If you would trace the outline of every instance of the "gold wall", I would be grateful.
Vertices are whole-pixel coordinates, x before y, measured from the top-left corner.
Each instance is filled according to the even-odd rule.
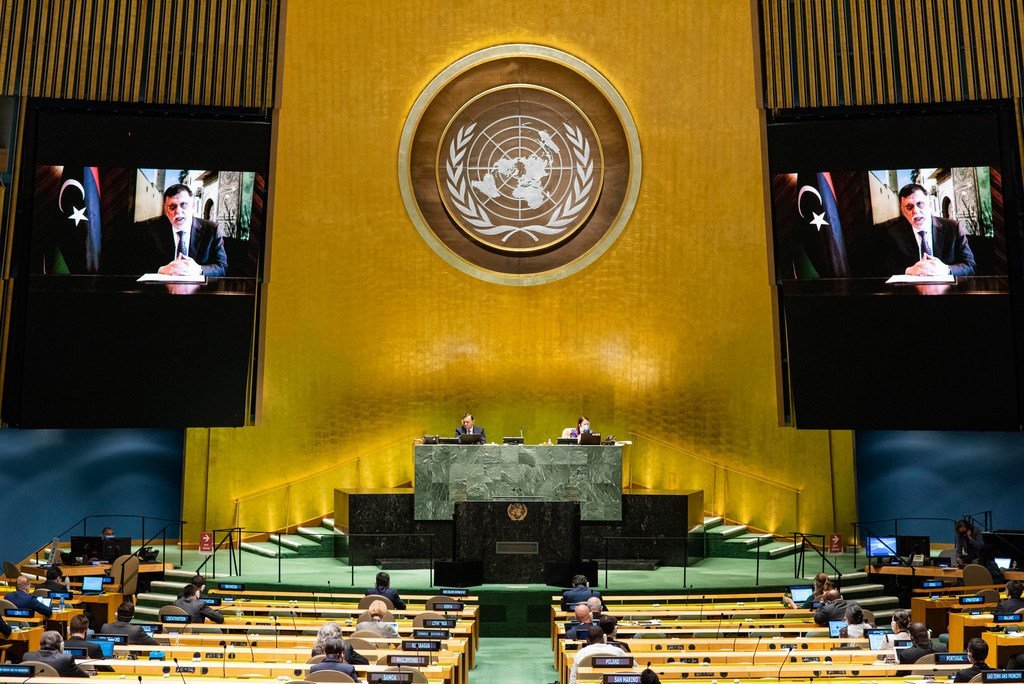
[[[411,480],[411,435],[453,430],[463,412],[471,409],[492,439],[525,430],[528,440],[555,437],[582,412],[605,434],[642,433],[625,470],[646,487],[690,487],[697,467],[731,473],[715,483],[716,511],[776,531],[831,532],[854,518],[850,435],[779,428],[763,187],[762,131],[754,18],[750,0],[679,0],[530,3],[459,1],[318,2],[293,0],[287,4],[283,42],[263,351],[262,405],[257,427],[188,431],[185,508],[190,534],[235,523],[254,529],[274,529],[331,511],[335,486],[392,486]],[[568,52],[592,64],[614,84],[633,113],[644,152],[643,184],[634,215],[619,240],[599,261],[576,276],[542,286],[519,288],[486,284],[448,267],[420,238],[403,208],[398,186],[397,151],[404,118],[419,92],[444,66],[477,49],[508,42],[542,43]],[[800,489],[799,520],[789,500],[762,506],[763,491],[777,483]]]

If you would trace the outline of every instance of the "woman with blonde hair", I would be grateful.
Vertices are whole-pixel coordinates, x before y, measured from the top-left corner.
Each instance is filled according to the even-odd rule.
[[[384,618],[388,616],[387,606],[383,601],[375,600],[370,605],[367,610],[369,620],[359,622],[356,626],[356,631],[360,631],[365,630],[374,632],[382,637],[391,639],[398,638],[398,632],[395,625],[384,621]]]

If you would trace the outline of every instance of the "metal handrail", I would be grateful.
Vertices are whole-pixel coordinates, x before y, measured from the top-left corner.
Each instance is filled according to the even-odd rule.
[[[608,540],[622,540],[672,542],[683,542],[683,587],[686,587],[686,569],[690,562],[690,541],[688,537],[614,537],[603,537],[604,543],[604,588],[608,589]],[[760,562],[760,555],[758,559]]]
[[[88,521],[93,518],[107,519],[112,518],[129,518],[141,520],[141,530],[140,539],[146,540],[145,524],[147,520],[168,523],[155,535],[148,541],[152,541],[171,524],[177,524],[179,528],[179,549],[181,553],[180,563],[183,563],[183,549],[181,545],[182,527],[187,521],[176,519],[170,519],[153,516],[145,516],[129,514],[91,514],[83,517],[55,537],[61,539],[82,525],[82,536],[86,536]],[[38,548],[33,554],[38,562],[39,553],[49,548],[52,541]],[[164,558],[166,561],[166,538],[164,544]],[[146,541],[140,546],[145,546],[150,542]]]
[[[428,537],[429,541],[428,554],[429,552],[429,585],[433,587],[434,577],[434,539],[435,535],[431,533],[426,534],[408,533],[387,533],[383,534],[367,533],[357,533],[345,535],[349,538],[349,563],[351,571],[351,586],[355,587],[354,574],[355,565],[353,562],[353,552],[352,539],[358,537],[370,537],[374,538],[397,537],[413,537],[417,538]]]
[[[797,546],[799,536],[800,549],[798,553],[794,554],[794,577],[801,577],[805,569],[805,552],[808,545],[821,557],[822,561],[821,568],[821,572],[825,572],[826,563],[834,572],[836,577],[836,581],[835,585],[837,589],[841,588],[842,573],[836,565],[824,555],[824,551],[826,535],[800,532],[790,532],[793,538],[794,546]],[[811,539],[821,539],[821,548],[817,547]]]

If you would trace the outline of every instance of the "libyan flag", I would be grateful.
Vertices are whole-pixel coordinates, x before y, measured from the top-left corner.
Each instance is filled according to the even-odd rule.
[[[64,167],[56,209],[59,214],[58,224],[60,228],[56,247],[50,261],[50,272],[59,274],[78,273],[98,273],[100,269],[102,244],[99,167]]]
[[[797,250],[794,261],[798,278],[844,278],[850,276],[845,241],[841,225],[836,197],[830,173],[800,173],[797,180],[796,221],[794,233]]]

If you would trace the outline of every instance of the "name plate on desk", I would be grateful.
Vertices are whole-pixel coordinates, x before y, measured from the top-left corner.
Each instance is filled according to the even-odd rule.
[[[996,623],[1020,623],[1024,619],[1024,615],[1013,613],[1015,614],[999,615],[995,615],[993,621]]]
[[[34,670],[33,666],[27,665],[18,665],[8,664],[0,664],[0,676],[27,677],[32,677]]]
[[[468,596],[468,589],[460,588],[441,588],[441,594],[445,596]]]
[[[414,680],[414,676],[413,672],[368,672],[366,675],[368,683],[381,683],[412,684]]]
[[[451,629],[455,627],[457,622],[455,619],[427,619],[423,621],[423,626],[427,628],[444,629]],[[416,636],[417,639],[422,637]]]
[[[29,609],[4,609],[4,616],[8,618],[16,618],[21,619],[28,618],[32,618],[33,614],[33,611]]]
[[[592,658],[592,666],[595,668],[632,668],[634,665],[634,660],[632,657],[612,656],[596,656]]]
[[[618,673],[614,674],[606,674],[602,675],[602,684],[642,684],[641,674],[637,673]]]
[[[993,671],[982,671],[982,682],[1020,682],[1024,681],[1024,671],[1018,670],[1010,670],[1000,671],[997,670]]]
[[[444,602],[434,602],[433,607],[434,611],[449,612],[461,612],[464,608],[464,603],[458,602],[442,603]]]
[[[441,651],[441,642],[433,640],[420,640],[416,641],[406,640],[402,640],[402,651]]]
[[[430,657],[423,655],[393,654],[387,654],[387,662],[388,666],[402,666],[425,667],[430,665]]]
[[[985,596],[959,596],[959,603],[962,605],[976,604],[980,604],[985,603]]]
[[[500,541],[495,543],[495,553],[505,555],[535,555],[539,553],[539,544],[536,542],[526,542],[520,541],[504,542]]]
[[[448,629],[413,629],[413,637],[416,639],[440,639],[445,640],[451,637]]]

